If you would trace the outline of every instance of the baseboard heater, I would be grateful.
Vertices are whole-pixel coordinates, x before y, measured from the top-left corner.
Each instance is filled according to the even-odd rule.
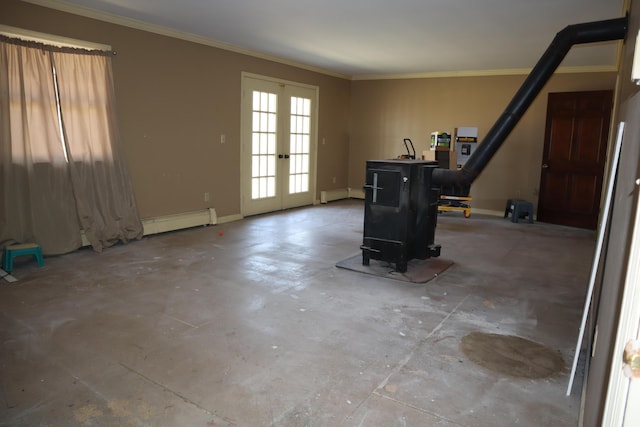
[[[167,215],[163,216],[146,218],[141,220],[143,227],[143,233],[145,236],[155,234],[195,227],[199,226],[212,225],[218,224],[218,220],[216,212],[214,208],[209,208],[203,210],[184,213]],[[82,246],[90,246],[83,230],[81,230]]]
[[[199,226],[209,225],[213,225],[217,224],[217,215],[214,208],[209,208],[204,210],[149,218],[142,219],[144,231],[144,235],[149,235]]]

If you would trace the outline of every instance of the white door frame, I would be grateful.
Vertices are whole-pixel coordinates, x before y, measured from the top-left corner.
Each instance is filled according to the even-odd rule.
[[[614,427],[622,426],[634,427],[640,425],[640,378],[628,379],[623,373],[623,354],[627,340],[640,340],[640,198],[635,208],[635,218],[622,300],[620,309],[616,339],[613,348],[613,354],[603,416],[602,425]]]
[[[244,112],[246,99],[245,96],[245,83],[247,78],[258,80],[280,85],[302,88],[314,91],[315,101],[315,107],[312,112],[311,144],[310,151],[312,155],[310,160],[309,169],[309,187],[310,197],[309,204],[315,203],[317,187],[317,171],[318,129],[319,103],[319,87],[292,81],[246,72],[241,72],[241,127],[240,131],[241,141],[240,170],[241,178],[240,182],[241,206],[241,214],[243,217],[254,213],[247,213],[247,190],[251,185],[249,177],[250,173],[250,162],[246,162],[247,150],[251,141],[247,141],[245,128],[251,124],[246,122],[247,118]]]

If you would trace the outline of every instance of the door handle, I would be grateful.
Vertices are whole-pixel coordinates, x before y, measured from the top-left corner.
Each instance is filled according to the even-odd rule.
[[[545,169],[546,169],[550,166],[547,164],[542,164],[542,168]]]
[[[290,155],[288,154],[280,154],[279,153],[278,158],[283,159],[283,158],[288,159],[290,158]]]
[[[284,157],[285,159],[289,159],[290,157],[290,155],[289,154],[285,154]]]

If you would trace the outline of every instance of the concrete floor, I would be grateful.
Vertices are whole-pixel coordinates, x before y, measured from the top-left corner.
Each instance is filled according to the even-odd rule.
[[[46,258],[43,269],[27,258],[15,263],[16,284],[0,281],[0,426],[547,426],[575,426],[579,417],[581,377],[569,398],[565,395],[595,244],[594,232],[543,224],[513,223],[506,219],[473,214],[469,220],[454,212],[439,216],[436,240],[443,248],[441,257],[455,264],[429,283],[417,284],[375,277],[334,267],[336,262],[358,253],[362,238],[363,202],[345,201],[254,217],[232,223],[156,235],[98,254],[86,249],[68,255]],[[474,331],[517,335],[560,351],[567,365],[560,375],[537,380],[519,379],[492,372],[469,361],[458,347],[462,337]]]

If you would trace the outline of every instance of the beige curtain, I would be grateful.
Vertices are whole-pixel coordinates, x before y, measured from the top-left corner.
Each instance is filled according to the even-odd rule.
[[[118,150],[119,136],[116,124],[110,59],[105,53],[63,49],[0,37],[0,177],[0,243],[9,241],[36,242],[41,245],[45,254],[59,254],[74,250],[81,246],[80,233],[81,228],[97,252],[120,241],[125,242],[142,236],[142,229],[126,167]]]
[[[81,246],[80,229],[67,165],[60,135],[50,53],[34,48],[0,41],[0,243],[12,241],[23,242],[38,242],[46,254],[59,254],[74,250]]]
[[[53,59],[56,72],[63,127],[72,182],[81,226],[94,249],[99,251],[118,242],[141,238],[143,229],[139,218],[127,167],[119,150],[119,133],[116,123],[111,58],[103,55],[83,55],[61,52],[53,52]]]

